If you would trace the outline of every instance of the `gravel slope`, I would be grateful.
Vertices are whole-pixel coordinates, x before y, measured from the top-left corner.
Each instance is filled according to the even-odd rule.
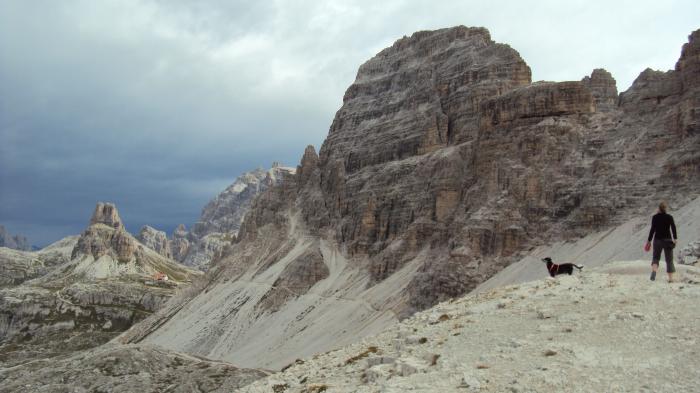
[[[297,362],[283,372],[256,382],[240,391],[247,392],[398,392],[411,391],[434,392],[632,392],[697,392],[700,372],[695,363],[700,356],[697,327],[700,323],[700,269],[690,266],[680,266],[680,282],[668,284],[663,274],[655,283],[648,280],[647,261],[611,262],[575,276],[560,276],[518,285],[498,288],[445,303],[417,314],[383,333],[342,349]]]

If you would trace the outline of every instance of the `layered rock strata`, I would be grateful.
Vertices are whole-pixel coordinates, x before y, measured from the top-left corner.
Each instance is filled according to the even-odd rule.
[[[376,336],[368,337],[349,346],[291,363],[284,370],[241,389],[242,393],[309,392],[317,391],[338,392],[554,392],[651,391],[696,392],[700,372],[693,363],[700,348],[694,328],[700,320],[700,305],[695,300],[700,294],[700,269],[693,267],[678,267],[684,279],[682,283],[648,285],[648,267],[641,261],[611,263],[578,275],[548,278],[529,283],[498,288],[452,300],[416,314]],[[647,372],[650,366],[659,372],[652,378],[638,378]]]
[[[142,227],[137,237],[140,242],[147,247],[157,252],[161,255],[167,258],[172,258],[171,245],[169,240],[165,232],[157,230],[147,225]]]
[[[584,81],[531,83],[529,68],[514,49],[492,41],[486,29],[459,27],[418,33],[403,38],[361,66],[354,83],[349,87],[319,153],[308,147],[295,176],[257,196],[244,220],[235,243],[209,271],[204,291],[195,296],[182,296],[121,338],[125,342],[143,341],[234,362],[245,367],[281,367],[294,359],[320,352],[376,332],[418,310],[471,290],[539,244],[575,239],[616,225],[655,206],[661,198],[679,205],[697,194],[700,184],[700,139],[697,122],[699,85],[696,69],[700,36],[693,32],[674,71],[663,73],[645,71],[616,102],[612,79],[598,69]]]
[[[228,187],[207,204],[203,209],[199,220],[188,233],[183,223],[174,231],[170,245],[172,257],[185,264],[205,271],[211,261],[221,256],[226,247],[230,245],[237,235],[245,215],[248,211],[254,198],[269,188],[278,185],[296,172],[294,168],[285,167],[276,162],[267,170],[259,168],[241,175]]]

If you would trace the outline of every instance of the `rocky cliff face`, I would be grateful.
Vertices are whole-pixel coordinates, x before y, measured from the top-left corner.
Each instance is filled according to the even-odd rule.
[[[10,249],[14,249],[24,251],[30,251],[32,248],[25,236],[17,235],[12,235],[8,232],[4,226],[0,225],[0,247],[5,247]]]
[[[234,244],[209,272],[205,292],[179,299],[123,337],[124,341],[144,341],[231,361],[246,367],[280,367],[298,357],[311,355],[376,332],[418,310],[471,290],[537,245],[580,237],[618,224],[666,199],[679,204],[692,198],[700,187],[700,138],[698,124],[698,33],[692,33],[675,70],[664,73],[646,71],[617,99],[612,76],[600,69],[581,81],[531,83],[529,68],[513,48],[493,42],[485,29],[457,27],[406,36],[361,66],[354,83],[348,89],[319,153],[308,147],[295,176],[255,198]]]
[[[199,276],[199,272],[191,270],[142,245],[125,230],[114,205],[99,203],[88,226],[80,237],[67,238],[38,252],[8,254],[0,251],[0,259],[4,261],[0,270],[0,318],[0,364],[8,366],[39,358],[50,357],[102,344],[158,309],[180,288]],[[156,272],[165,272],[170,280],[166,282],[154,281],[150,276]]]
[[[189,233],[183,224],[174,231],[170,245],[172,257],[188,266],[206,270],[210,262],[220,256],[226,247],[230,245],[237,235],[245,215],[248,211],[254,198],[269,188],[280,184],[286,178],[294,174],[295,169],[282,166],[275,162],[270,169],[266,170],[261,168],[242,174],[228,187],[207,204],[203,209],[200,218]]]
[[[97,204],[90,221],[90,225],[101,224],[108,226],[115,229],[124,229],[124,226],[120,218],[117,210],[115,205],[111,203],[107,203],[99,202]]]
[[[142,227],[137,237],[140,242],[147,247],[155,251],[166,258],[172,258],[171,245],[169,240],[165,232],[159,231],[147,225]]]
[[[587,76],[582,79],[582,82],[591,93],[595,102],[597,112],[607,112],[616,109],[618,98],[618,93],[615,80],[609,72],[603,69],[595,69],[590,76]]]

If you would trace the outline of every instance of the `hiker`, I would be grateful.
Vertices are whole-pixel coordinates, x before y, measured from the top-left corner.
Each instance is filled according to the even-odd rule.
[[[677,241],[677,232],[673,217],[667,213],[667,203],[661,202],[658,209],[658,213],[653,216],[647,243],[645,245],[645,251],[649,251],[651,247],[653,238],[652,272],[650,278],[651,282],[655,280],[658,268],[662,250],[663,250],[665,258],[669,282],[673,282],[673,274],[675,271],[673,260],[673,250]]]

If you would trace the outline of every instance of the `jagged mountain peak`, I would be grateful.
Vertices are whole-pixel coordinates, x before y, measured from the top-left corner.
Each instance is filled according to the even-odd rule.
[[[70,269],[64,269],[60,272],[54,272],[46,277],[54,280],[56,275],[79,276],[85,276],[94,278],[127,275],[150,276],[158,272],[163,272],[176,281],[189,281],[197,274],[161,253],[140,242],[133,236],[126,231],[114,204],[99,202],[96,207],[88,227],[80,236],[71,254],[72,265]],[[151,233],[156,238],[159,232],[148,228],[143,229],[140,234],[145,243],[150,243],[152,239],[147,239]]]
[[[212,233],[229,233],[236,234],[247,210],[247,206],[252,198],[269,187],[277,184],[282,181],[284,176],[294,174],[297,169],[285,167],[276,162],[268,169],[258,168],[244,173],[237,177],[235,181],[213,199],[203,208],[200,220],[194,225],[192,232],[196,237],[200,238]]]
[[[211,261],[219,257],[225,248],[231,244],[238,234],[241,224],[254,198],[269,188],[280,184],[291,179],[297,168],[287,167],[278,162],[274,162],[269,169],[259,168],[244,173],[238,176],[233,183],[228,186],[204,206],[200,218],[188,233],[183,223],[176,229],[170,242],[171,254],[173,258],[187,265],[203,270],[207,270]]]
[[[124,229],[124,226],[119,215],[115,204],[111,203],[98,202],[96,206],[92,216],[90,220],[90,225],[101,224],[106,225],[115,229]]]

